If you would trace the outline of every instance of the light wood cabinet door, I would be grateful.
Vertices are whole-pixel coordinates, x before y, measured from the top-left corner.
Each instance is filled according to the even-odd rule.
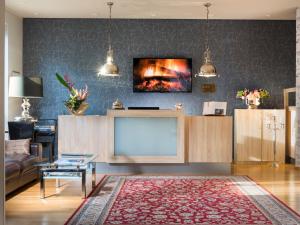
[[[189,162],[213,162],[228,163],[232,162],[232,117],[200,116],[192,116],[188,118],[188,138],[189,136],[188,145],[188,153]]]
[[[270,109],[262,110],[256,109],[258,110],[237,109],[235,112],[235,161],[241,162],[254,161],[274,161],[274,151],[275,131],[273,130],[274,126],[274,117],[277,128],[276,133],[276,161],[281,162],[285,162],[285,110],[268,110]]]
[[[107,140],[107,121],[106,117],[102,116],[58,116],[58,153],[74,153],[89,154],[93,154],[97,155],[96,162],[106,162]]]
[[[263,110],[263,122],[262,151],[262,161],[273,161],[274,159],[274,150],[276,150],[276,158],[275,160],[279,162],[284,162],[285,160],[285,115],[286,111],[284,110]],[[275,135],[274,124],[276,124],[276,146],[274,146],[275,139]]]
[[[296,137],[297,122],[296,117],[296,111],[295,107],[289,107],[287,114],[286,123],[286,139],[287,143],[286,144],[287,150],[287,154],[290,158],[295,159],[295,155]]]
[[[236,161],[262,161],[262,111],[253,109],[253,110],[236,109],[235,112],[235,158]]]

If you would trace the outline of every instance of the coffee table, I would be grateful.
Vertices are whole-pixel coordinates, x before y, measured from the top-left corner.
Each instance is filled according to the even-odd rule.
[[[56,179],[56,186],[59,187],[60,185],[60,179],[71,179],[69,180],[77,179],[81,179],[82,187],[82,198],[86,198],[86,173],[90,168],[92,172],[92,188],[96,187],[96,162],[94,162],[96,155],[90,154],[71,154],[65,153],[60,155],[58,159],[52,163],[47,162],[37,163],[36,166],[40,167],[40,197],[45,199],[45,180],[50,179]]]

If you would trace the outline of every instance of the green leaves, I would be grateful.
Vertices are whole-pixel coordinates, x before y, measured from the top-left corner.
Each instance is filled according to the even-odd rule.
[[[238,91],[237,92],[236,97],[239,98],[243,97],[244,95],[244,90],[240,90]]]
[[[69,85],[69,84],[60,74],[56,73],[56,79],[65,87],[69,90],[72,95],[76,95],[76,93],[73,87]]]
[[[269,98],[270,96],[269,92],[268,91],[264,89],[260,89],[259,91],[261,99],[262,98]]]
[[[78,110],[80,106],[84,101],[85,100],[80,100],[75,96],[70,96],[70,98],[66,101],[64,102],[66,107],[67,107],[73,111],[74,111]]]
[[[59,82],[65,87],[69,89],[70,92],[71,90],[71,88],[61,75],[60,76],[57,72],[56,75],[56,77]]]

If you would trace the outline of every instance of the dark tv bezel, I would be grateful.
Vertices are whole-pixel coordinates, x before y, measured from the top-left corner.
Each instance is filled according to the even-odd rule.
[[[136,93],[192,93],[193,87],[193,67],[192,58],[180,57],[135,57],[134,59],[133,57],[132,72],[132,84],[133,92]],[[190,65],[191,73],[191,82],[190,86],[191,86],[189,91],[143,91],[135,90],[134,85],[134,61],[138,59],[183,59],[188,60],[188,64]]]

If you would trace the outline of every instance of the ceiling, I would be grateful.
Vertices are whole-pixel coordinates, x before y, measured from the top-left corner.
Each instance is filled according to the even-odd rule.
[[[284,20],[295,20],[295,12],[297,7],[300,7],[300,0],[206,0],[118,0],[113,0],[114,4],[112,14],[113,18],[130,18],[134,19],[138,18],[151,19],[201,19],[205,18],[206,14],[203,4],[208,1],[212,3],[210,19],[241,19]],[[28,18],[107,18],[108,14],[108,9],[106,4],[107,0],[6,0],[6,8],[12,13],[21,17]]]

